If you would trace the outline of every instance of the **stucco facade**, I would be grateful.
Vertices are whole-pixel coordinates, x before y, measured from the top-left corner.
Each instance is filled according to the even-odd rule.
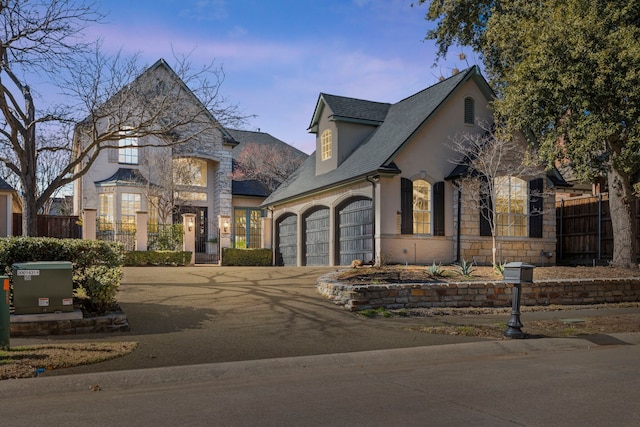
[[[490,104],[493,94],[477,69],[472,69],[394,104],[382,104],[321,94],[309,130],[316,134],[316,153],[287,183],[264,202],[272,213],[273,223],[275,263],[289,265],[346,265],[360,250],[365,262],[411,264],[449,263],[464,260],[485,264],[492,262],[492,238],[480,235],[480,210],[464,203],[464,190],[459,204],[459,190],[451,176],[462,155],[452,148],[452,139],[461,134],[483,134],[487,131],[476,123],[493,123]],[[522,261],[537,264],[555,262],[555,216],[553,212],[553,196],[544,196],[541,236],[502,237],[498,239],[497,262]],[[329,129],[333,138],[332,157],[322,160],[322,134]],[[427,188],[427,198],[420,212],[415,211],[417,184]],[[530,178],[547,182],[544,172]],[[469,120],[470,105],[474,120]],[[366,240],[371,239],[371,250]]]

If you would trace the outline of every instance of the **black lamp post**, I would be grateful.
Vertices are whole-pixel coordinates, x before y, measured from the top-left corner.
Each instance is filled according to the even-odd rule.
[[[511,316],[507,324],[507,328],[502,335],[514,339],[524,339],[526,334],[521,331],[523,325],[520,320],[521,284],[533,284],[533,270],[534,266],[518,262],[513,262],[505,265],[503,282],[513,284],[512,293],[512,307]]]

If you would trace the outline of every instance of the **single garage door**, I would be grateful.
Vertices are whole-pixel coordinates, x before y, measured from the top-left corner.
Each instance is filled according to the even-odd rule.
[[[305,216],[305,265],[310,266],[318,266],[329,265],[329,208],[320,208]]]
[[[297,215],[289,215],[279,221],[277,229],[278,237],[278,255],[276,261],[278,265],[289,266],[297,266]]]
[[[340,265],[349,265],[352,261],[358,259],[369,263],[373,258],[373,211],[371,199],[358,199],[356,200],[348,201],[343,207],[338,209],[339,237],[339,249],[338,260]]]

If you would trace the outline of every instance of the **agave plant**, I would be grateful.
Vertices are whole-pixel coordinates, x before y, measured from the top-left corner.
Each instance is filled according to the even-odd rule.
[[[474,271],[474,263],[472,262],[467,262],[467,261],[463,259],[459,267],[461,275],[466,276],[464,277],[469,277],[471,276],[473,271]]]

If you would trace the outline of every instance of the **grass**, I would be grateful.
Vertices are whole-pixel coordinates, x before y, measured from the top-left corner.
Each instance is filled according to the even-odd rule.
[[[9,350],[0,350],[0,380],[16,378],[24,378],[35,377],[46,371],[96,363],[123,356],[130,353],[139,345],[135,342],[118,342],[114,343],[90,343],[50,344],[16,347]]]

